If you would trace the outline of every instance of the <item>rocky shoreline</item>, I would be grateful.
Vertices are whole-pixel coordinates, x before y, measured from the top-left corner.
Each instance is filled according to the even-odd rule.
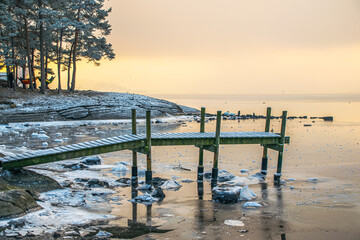
[[[136,94],[107,92],[85,91],[78,91],[71,93],[66,92],[59,94],[55,91],[50,90],[44,95],[37,92],[32,92],[28,90],[18,89],[16,93],[10,89],[1,89],[0,96],[0,104],[1,116],[0,123],[21,122],[50,121],[83,120],[129,119],[131,116],[131,108],[137,109],[137,115],[140,119],[145,117],[146,110],[152,110],[152,117],[160,117],[172,115],[176,116],[197,113],[199,110],[183,106],[164,100]]]

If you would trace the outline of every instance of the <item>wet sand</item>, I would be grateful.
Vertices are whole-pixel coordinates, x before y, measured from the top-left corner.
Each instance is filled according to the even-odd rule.
[[[252,209],[245,209],[242,202],[231,204],[223,204],[212,201],[210,182],[204,181],[202,194],[197,182],[183,183],[179,191],[165,191],[166,196],[164,200],[150,205],[136,204],[129,201],[132,197],[131,187],[116,187],[114,195],[122,199],[117,201],[100,202],[97,209],[85,209],[90,212],[113,215],[117,218],[95,224],[99,227],[112,233],[114,238],[156,239],[343,239],[360,239],[360,145],[360,124],[336,122],[325,122],[321,120],[288,120],[287,135],[291,137],[290,145],[285,146],[282,180],[286,180],[280,185],[274,185],[273,180],[276,164],[277,154],[270,150],[269,172],[265,183],[254,184],[249,186],[257,196],[256,202],[260,203],[263,207]],[[198,151],[195,147],[185,146],[173,147],[153,147],[153,176],[180,180],[188,178],[196,181],[196,173],[198,157]],[[260,171],[262,148],[256,145],[232,146],[220,147],[219,169],[224,169],[237,176],[249,176]],[[113,136],[129,132],[130,125],[111,125],[50,128],[42,128],[50,137],[52,133],[61,132],[63,137],[70,137],[62,144],[86,141],[102,137]],[[222,131],[263,131],[265,120],[228,120],[222,122]],[[170,131],[174,132],[183,131],[193,132],[199,130],[199,124],[193,121],[185,124],[178,123],[154,125],[154,132]],[[131,151],[122,151],[102,155],[105,164],[113,165],[123,161],[131,162]],[[24,140],[39,128],[35,128],[24,133],[23,137],[2,136],[0,144],[22,147]],[[106,178],[130,177],[129,173],[114,173],[110,168],[95,172]],[[210,172],[213,158],[211,153],[205,153],[205,170]],[[25,145],[31,148],[40,148],[42,142],[29,139]],[[224,224],[225,220],[241,220],[245,226],[231,226]],[[280,128],[280,121],[273,119],[271,127],[276,133]],[[208,122],[205,131],[214,131],[215,122]],[[141,155],[139,161],[141,167],[145,167],[145,156]],[[48,172],[59,177],[64,173],[53,171]],[[180,165],[192,171],[186,171],[175,168]],[[55,168],[56,163],[51,166],[41,166],[36,168]],[[249,169],[248,173],[242,174],[240,169]],[[50,147],[58,144],[49,140]],[[89,170],[81,170],[85,176]],[[308,122],[312,127],[303,127]]]

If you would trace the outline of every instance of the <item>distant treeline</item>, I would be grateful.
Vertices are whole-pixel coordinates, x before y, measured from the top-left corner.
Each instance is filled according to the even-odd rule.
[[[40,79],[40,91],[44,93],[48,83],[54,79],[57,71],[58,91],[61,92],[61,71],[67,71],[67,91],[74,91],[76,80],[76,62],[82,59],[86,59],[98,66],[101,58],[113,59],[115,55],[111,44],[104,38],[111,33],[111,26],[107,19],[111,9],[104,9],[104,0],[0,0],[0,69],[6,68],[8,85],[16,90],[17,86],[20,81],[26,86],[28,84],[30,89],[34,90],[37,86],[36,78]],[[52,62],[58,67],[55,71],[48,66]]]

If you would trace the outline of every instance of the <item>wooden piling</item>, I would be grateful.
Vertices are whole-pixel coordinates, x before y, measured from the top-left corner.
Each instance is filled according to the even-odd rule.
[[[200,146],[199,149],[199,159],[198,172],[198,176],[197,180],[199,181],[203,181],[204,168],[203,164],[204,152],[203,146]],[[204,133],[205,131],[205,107],[202,107],[201,110],[200,127],[200,133]]]
[[[133,180],[137,180],[138,175],[137,156],[137,153],[134,149],[132,152],[132,178]],[[132,134],[135,135],[137,134],[136,123],[136,109],[132,109]],[[136,182],[133,183],[137,183],[137,181]]]
[[[136,202],[132,202],[132,223],[136,223],[137,221],[137,204]],[[138,195],[138,190],[136,190],[136,187],[138,186],[132,185],[131,188],[131,198],[133,199],[137,197]]]
[[[279,146],[278,159],[277,168],[277,172],[278,173],[274,174],[274,181],[277,182],[280,180],[282,169],[283,154],[285,139],[285,134],[287,115],[287,111],[283,111],[282,118],[281,127],[281,131],[280,135],[281,137]]]
[[[198,181],[197,183],[198,195],[198,199],[201,200],[203,199],[204,191],[204,185],[203,181]]]
[[[220,139],[221,121],[221,111],[217,111],[216,131],[215,136],[214,153],[214,157],[212,173],[212,181],[217,181],[218,175],[218,165],[219,149]]]
[[[152,168],[151,163],[152,165],[151,158],[151,111],[149,110],[147,111],[146,112],[146,143],[147,161],[147,169],[145,174],[146,180],[146,184],[151,185],[152,185]]]
[[[240,117],[240,113],[241,113],[239,109],[237,116],[239,119]]]
[[[262,163],[261,168],[261,172],[263,175],[267,175],[268,162],[268,158],[267,153],[268,153],[268,149],[266,145],[264,145],[263,152]],[[270,128],[271,110],[271,108],[269,107],[267,108],[266,121],[265,128],[265,132],[269,132]]]

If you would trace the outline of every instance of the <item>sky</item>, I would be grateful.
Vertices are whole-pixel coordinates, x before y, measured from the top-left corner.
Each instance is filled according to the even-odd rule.
[[[109,19],[112,26],[112,33],[108,39],[113,45],[117,58],[111,61],[102,61],[100,68],[84,61],[78,67],[78,88],[106,91],[113,91],[149,94],[297,94],[360,93],[360,0],[198,0],[109,0],[105,6],[113,8]]]

